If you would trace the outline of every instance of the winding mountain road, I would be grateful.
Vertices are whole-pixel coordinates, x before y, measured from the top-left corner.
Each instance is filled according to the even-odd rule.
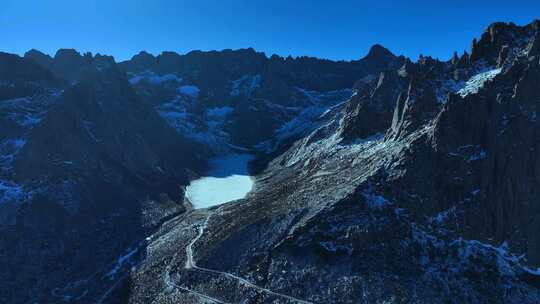
[[[230,304],[228,303],[215,298],[199,292],[177,284],[171,279],[170,273],[172,269],[173,264],[176,259],[178,255],[178,253],[176,253],[171,260],[171,261],[167,266],[166,270],[165,271],[165,276],[164,281],[168,288],[172,290],[177,289],[190,293],[214,303],[225,304]]]
[[[193,238],[186,248],[186,260],[184,269],[198,271],[218,275],[224,276],[237,281],[246,286],[268,294],[280,298],[296,303],[307,304],[314,304],[311,302],[300,299],[284,294],[273,291],[250,282],[244,278],[235,275],[230,273],[197,266],[194,257],[193,247],[204,234],[205,230],[208,226],[210,219],[214,213],[219,211],[219,208],[208,214],[203,222],[199,227],[197,236]],[[167,268],[166,274],[168,281],[168,285],[173,285],[178,288],[192,293],[205,299],[218,303],[226,303],[220,300],[187,288],[179,286],[170,280],[170,267]]]

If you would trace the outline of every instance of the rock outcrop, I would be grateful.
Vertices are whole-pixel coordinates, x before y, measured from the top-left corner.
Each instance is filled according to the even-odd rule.
[[[116,64],[112,56],[106,56],[98,54],[94,56],[90,53],[86,53],[82,55],[74,49],[59,49],[53,58],[36,50],[31,50],[25,53],[25,58],[33,60],[44,68],[52,72],[54,75],[71,83],[79,81],[82,74],[94,69],[100,69],[109,68]]]
[[[48,88],[57,88],[63,85],[62,80],[56,77],[48,70],[40,66],[33,61],[25,59],[15,55],[0,52],[0,102],[3,100],[35,95],[44,92]]]

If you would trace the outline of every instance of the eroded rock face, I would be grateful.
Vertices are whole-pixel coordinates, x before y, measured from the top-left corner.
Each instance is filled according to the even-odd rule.
[[[341,136],[347,140],[352,140],[360,138],[365,138],[385,131],[389,127],[392,120],[392,116],[396,101],[404,86],[407,80],[406,78],[402,77],[395,71],[390,70],[381,73],[376,81],[376,86],[372,87],[375,82],[367,84],[356,90],[358,91],[351,99],[347,106],[346,115],[343,121]]]
[[[436,96],[429,86],[425,86],[426,80],[421,78],[412,78],[407,92],[399,95],[396,105],[392,121],[390,136],[399,138],[412,131],[416,130],[423,125],[433,117],[438,107]]]

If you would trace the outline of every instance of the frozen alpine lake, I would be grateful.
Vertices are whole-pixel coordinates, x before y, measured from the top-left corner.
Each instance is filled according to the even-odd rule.
[[[230,154],[210,160],[210,170],[207,175],[191,182],[186,189],[186,196],[190,201],[195,209],[205,208],[225,203],[234,200],[243,198],[251,189],[253,185],[253,181],[249,175],[247,166],[249,161],[253,159],[253,156],[248,154]]]

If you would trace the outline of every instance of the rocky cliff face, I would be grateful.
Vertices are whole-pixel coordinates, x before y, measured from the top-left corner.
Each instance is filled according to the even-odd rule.
[[[58,87],[62,85],[62,81],[54,76],[51,72],[32,61],[20,57],[15,55],[0,52],[0,100],[12,99],[42,93],[48,89]]]
[[[538,303],[540,299],[540,241],[538,237],[540,192],[540,125],[537,117],[540,105],[540,23],[536,21],[526,26],[498,23],[489,26],[479,41],[473,41],[471,52],[443,61],[421,56],[416,63],[393,54],[376,44],[365,58],[348,63],[307,58],[267,57],[250,49],[234,51],[148,54],[143,52],[118,65],[109,58],[61,51],[53,58],[34,51],[14,61],[42,72],[24,76],[41,87],[22,98],[0,101],[0,107],[14,114],[1,116],[0,124],[13,127],[2,138],[1,223],[0,251],[3,255],[1,297],[9,302],[140,303]],[[246,198],[208,209],[185,210],[181,186],[203,169],[208,155],[247,149],[257,154],[255,187]],[[29,76],[48,79],[64,78],[64,82],[37,81]]]
[[[537,211],[535,202],[539,202],[538,184],[539,128],[537,116],[540,97],[537,88],[540,83],[539,54],[530,52],[525,56],[520,56],[489,83],[485,85],[483,92],[462,96],[452,96],[435,121],[434,127],[433,140],[438,152],[458,158],[450,162],[465,162],[474,168],[473,174],[457,183],[463,191],[477,191],[481,221],[474,223],[474,228],[499,242],[508,241],[518,250],[529,253],[536,252],[539,240],[533,231],[536,224]],[[527,254],[529,262],[538,263],[538,254]]]

